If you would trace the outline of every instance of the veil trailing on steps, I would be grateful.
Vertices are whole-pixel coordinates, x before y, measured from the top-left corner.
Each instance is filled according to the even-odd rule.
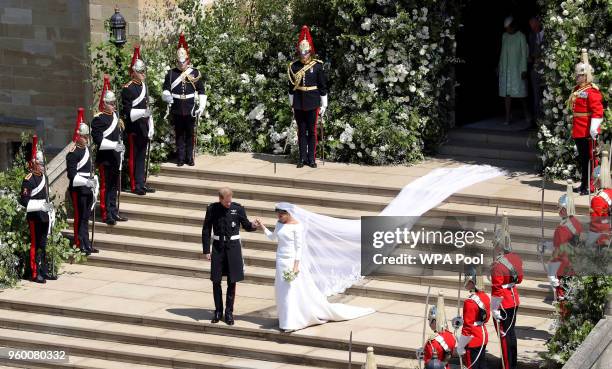
[[[322,294],[330,296],[344,291],[362,278],[361,273],[361,221],[336,218],[314,213],[289,203],[281,203],[276,206],[287,210],[303,225],[305,243],[302,250],[301,269],[306,268]],[[443,168],[437,169],[405,186],[401,191],[386,207],[379,216],[421,216],[457,191],[477,183],[503,174],[503,171],[495,167],[479,165],[467,165],[455,168]]]

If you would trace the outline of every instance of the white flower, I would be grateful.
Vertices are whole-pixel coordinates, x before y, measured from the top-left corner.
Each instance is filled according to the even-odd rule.
[[[204,143],[205,142],[210,142],[212,140],[212,136],[209,134],[207,134],[203,136]]]
[[[263,119],[265,110],[265,105],[261,103],[260,102],[248,115],[248,119],[251,120],[259,120]]]
[[[421,55],[425,55],[425,51],[426,52],[424,48],[422,48],[419,50],[419,54]]]
[[[255,78],[255,82],[258,83],[262,83],[266,81],[266,77],[262,74],[256,74]]]
[[[263,60],[263,52],[261,51],[259,51],[255,53],[253,57],[258,60]]]
[[[360,152],[357,152],[357,156],[360,158],[364,157],[362,156],[364,155]]]
[[[371,19],[369,18],[365,18],[363,23],[361,24],[361,28],[366,31],[369,31],[371,27]]]
[[[281,52],[279,52],[278,55],[278,60],[281,61],[281,62],[286,60],[286,59],[285,55]]]
[[[562,14],[564,15],[562,16],[568,16],[569,15],[569,11],[567,10],[563,10]]]
[[[351,142],[348,144],[350,149],[353,150],[356,148],[355,144]]]
[[[416,91],[416,87],[414,85],[410,85],[409,87],[409,91],[413,93]]]
[[[239,76],[241,77],[241,82],[244,84],[249,84],[251,82],[249,74],[243,73]]]
[[[224,129],[220,127],[217,127],[216,132],[215,132],[217,136],[221,136],[225,135]]]

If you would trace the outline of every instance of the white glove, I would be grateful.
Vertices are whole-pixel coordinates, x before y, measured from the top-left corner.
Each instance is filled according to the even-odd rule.
[[[117,144],[114,149],[114,151],[121,153],[125,151],[125,145],[122,143],[117,143]]]
[[[293,102],[294,98],[293,94],[288,94],[289,102],[290,107],[293,107]]]
[[[42,205],[42,207],[41,211],[47,212],[48,213],[52,211],[53,207],[53,205],[52,204],[48,202],[44,202]]]
[[[94,179],[88,179],[85,186],[92,189],[94,188],[96,183],[95,183]]]
[[[147,108],[148,109],[132,109],[130,112],[130,120],[133,122],[138,120],[142,118],[147,118],[151,115],[151,111]]]
[[[492,315],[494,319],[498,321],[502,320],[502,316],[501,315],[500,310],[492,310]]]
[[[207,99],[207,95],[199,95],[198,97],[199,99],[198,108],[195,113],[197,117],[199,117],[204,113],[206,105]]]
[[[322,116],[324,115],[328,104],[328,99],[327,95],[320,97],[321,101],[320,114]]]
[[[162,100],[167,103],[171,104],[173,102],[173,98],[170,91],[166,90],[165,89],[162,93]]]
[[[560,285],[560,282],[558,278],[554,275],[547,275],[548,279],[552,287],[556,288],[557,287]]]
[[[597,139],[596,138],[598,134],[599,128],[603,120],[603,118],[593,118],[591,119],[590,130],[590,134],[593,139]]]
[[[148,125],[148,139],[151,140],[153,139],[154,131],[154,125],[152,116],[149,116]]]

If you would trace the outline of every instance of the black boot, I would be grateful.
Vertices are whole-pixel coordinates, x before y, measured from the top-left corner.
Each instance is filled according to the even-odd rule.
[[[234,325],[234,321],[233,314],[231,312],[227,312],[226,310],[225,317],[225,323],[228,325]]]
[[[40,274],[39,273],[36,277],[31,280],[37,283],[45,284],[46,282],[46,281],[42,275]]]
[[[215,311],[213,315],[213,318],[211,319],[211,323],[216,324],[214,323],[218,323],[221,319],[222,317],[222,313],[217,311]]]

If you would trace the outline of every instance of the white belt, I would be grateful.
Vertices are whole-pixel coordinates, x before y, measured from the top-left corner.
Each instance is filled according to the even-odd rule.
[[[174,98],[183,100],[186,99],[194,98],[195,97],[195,93],[193,93],[185,95],[175,94],[173,92],[172,97]]]
[[[484,322],[480,321],[476,321],[475,323],[474,321],[474,325],[477,326],[483,326]]]
[[[91,176],[91,173],[87,172],[77,172],[77,175],[88,178]]]
[[[29,203],[33,203],[33,205],[43,203],[47,202],[46,201],[46,199],[31,199],[27,202]],[[34,210],[32,211],[26,211],[29,212],[38,212],[42,210]]]
[[[231,240],[236,240],[240,239],[240,235],[234,235],[228,238]],[[220,240],[220,237],[216,235],[212,237],[214,238],[212,239],[216,240]]]
[[[510,284],[506,284],[502,285],[502,288],[509,289],[513,288],[515,285],[515,283],[508,283]]]

